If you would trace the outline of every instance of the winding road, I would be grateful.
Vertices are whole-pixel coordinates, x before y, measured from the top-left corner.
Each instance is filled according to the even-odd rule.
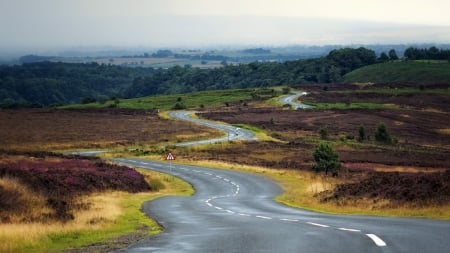
[[[450,222],[420,219],[385,218],[364,216],[342,216],[321,214],[293,208],[274,202],[273,198],[281,193],[280,187],[273,182],[263,177],[239,172],[184,165],[172,164],[171,169],[167,163],[138,159],[115,159],[115,162],[125,165],[150,169],[174,175],[191,183],[196,191],[192,197],[164,197],[144,204],[143,211],[162,225],[166,229],[163,233],[146,239],[117,252],[293,252],[440,252],[450,252]]]
[[[231,125],[217,123],[212,121],[205,120],[191,117],[196,112],[190,111],[173,111],[169,113],[170,117],[177,119],[191,122],[196,124],[205,126],[217,129],[226,133],[225,137],[197,141],[178,143],[174,145],[179,146],[192,146],[204,144],[210,144],[220,142],[236,140],[240,139],[241,140],[245,140],[249,141],[254,140],[258,140],[256,136],[252,132],[245,129],[235,127]]]
[[[359,216],[328,215],[289,207],[272,200],[283,191],[275,182],[261,176],[234,171],[175,164],[132,158],[112,159],[120,164],[163,172],[176,176],[192,184],[196,193],[190,197],[164,197],[144,204],[142,208],[145,213],[156,220],[165,230],[161,234],[147,238],[116,252],[247,252],[338,252],[380,252],[435,253],[450,252],[450,222],[437,220]],[[227,132],[229,136],[217,139],[176,144],[180,146],[188,146],[223,141],[231,139],[256,139],[251,132],[231,126],[211,122],[190,117],[193,112],[180,111],[169,113],[172,117],[216,128]]]
[[[294,109],[305,109],[312,108],[312,106],[300,103],[295,102],[295,100],[302,96],[308,95],[307,94],[307,92],[294,91],[293,94],[286,96],[281,97],[279,100],[279,102],[284,104],[288,104]]]

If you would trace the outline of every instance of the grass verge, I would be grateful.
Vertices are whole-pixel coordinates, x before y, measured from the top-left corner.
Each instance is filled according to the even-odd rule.
[[[105,241],[125,235],[135,233],[141,233],[141,236],[145,236],[159,233],[162,229],[156,222],[148,218],[140,209],[143,202],[155,199],[159,197],[171,195],[178,195],[187,196],[193,194],[193,188],[187,183],[175,177],[147,170],[139,169],[139,172],[143,174],[147,179],[151,179],[150,183],[160,189],[158,192],[151,192],[134,194],[122,192],[116,192],[100,193],[89,196],[84,199],[85,202],[91,203],[89,210],[79,212],[75,214],[75,220],[64,223],[53,223],[49,224],[37,223],[9,224],[0,224],[0,252],[8,253],[17,252],[53,252],[68,249],[78,248],[101,241]]]

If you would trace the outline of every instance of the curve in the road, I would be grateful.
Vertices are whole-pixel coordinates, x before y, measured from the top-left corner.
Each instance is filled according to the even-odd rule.
[[[226,171],[186,165],[172,165],[172,171],[168,171],[168,164],[138,159],[118,159],[115,161],[130,166],[147,168],[175,175],[191,183],[196,190],[195,196],[187,198],[162,198],[146,204],[143,209],[161,223],[167,230],[163,233],[123,250],[127,252],[140,252],[144,251],[163,252],[321,252],[448,252],[448,239],[450,228],[449,222],[415,219],[401,219],[358,216],[342,216],[321,214],[292,208],[276,203],[272,199],[282,191],[276,184],[262,177],[234,171]]]
[[[288,104],[294,109],[305,109],[312,108],[312,106],[301,103],[295,102],[299,97],[307,95],[307,92],[294,91],[293,94],[281,97],[279,100],[279,102],[284,104]]]
[[[229,125],[201,119],[195,118],[191,116],[196,112],[190,111],[171,111],[169,114],[170,117],[177,119],[182,120],[209,127],[222,131],[226,133],[226,137],[196,141],[178,143],[174,145],[182,147],[187,146],[192,146],[205,144],[209,144],[227,141],[238,140],[242,140],[253,141],[259,139],[250,131],[245,129],[239,128]]]

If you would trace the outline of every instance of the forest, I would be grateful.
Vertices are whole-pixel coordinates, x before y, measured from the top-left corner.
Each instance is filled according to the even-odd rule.
[[[228,65],[219,68],[207,69],[194,68],[188,65],[184,66],[176,66],[168,69],[140,68],[130,68],[96,63],[82,64],[75,64],[55,62],[39,62],[10,66],[4,65],[0,66],[0,108],[30,107],[46,107],[66,104],[99,101],[105,101],[110,99],[139,97],[158,94],[172,94],[208,90],[261,87],[292,84],[337,83],[341,81],[344,75],[358,68],[376,63],[380,61],[373,50],[361,47],[356,49],[350,48],[335,49],[324,57],[281,62],[253,62],[248,64]]]

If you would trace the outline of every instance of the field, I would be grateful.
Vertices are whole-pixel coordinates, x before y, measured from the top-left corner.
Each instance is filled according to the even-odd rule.
[[[441,83],[450,84],[450,63],[447,61],[393,61],[395,62],[390,62],[372,65],[361,68],[349,73],[343,77],[346,83],[380,83],[384,84],[388,83],[403,83],[426,84],[432,84]]]
[[[118,246],[159,231],[158,225],[145,217],[138,209],[143,201],[167,194],[192,192],[189,186],[163,175],[141,171],[149,188],[137,190],[117,188],[113,179],[128,177],[113,173],[115,166],[92,160],[79,160],[69,157],[43,152],[88,149],[113,149],[114,153],[105,156],[131,155],[159,159],[169,148],[177,153],[177,161],[200,164],[228,169],[232,168],[270,176],[282,185],[285,191],[277,200],[286,204],[323,212],[357,214],[429,217],[450,219],[450,181],[449,174],[450,140],[449,93],[446,85],[359,85],[345,85],[302,86],[310,94],[300,99],[317,107],[311,110],[291,110],[286,106],[275,105],[274,98],[282,93],[276,89],[216,91],[170,96],[161,96],[119,101],[117,108],[0,110],[0,144],[2,148],[0,164],[1,231],[16,231],[0,234],[0,240],[12,242],[3,246],[2,252],[44,252],[66,248],[77,248],[96,241],[119,240]],[[207,128],[168,119],[159,110],[172,108],[177,103],[182,103],[188,108],[197,108],[199,117],[226,122],[256,131],[266,138],[259,142],[227,142],[198,147],[173,147],[175,142],[216,137],[223,134]],[[319,142],[327,142],[337,151],[343,165],[338,178],[327,177],[311,172],[313,161],[312,153]],[[375,130],[380,123],[385,124],[393,142],[381,143],[375,140]],[[33,232],[30,241],[18,235],[28,229]],[[92,210],[112,210],[99,218]],[[138,176],[126,168],[118,168],[118,172]],[[107,242],[101,245],[108,250],[116,243]],[[105,106],[98,104],[79,105],[84,108]],[[362,126],[366,135],[361,140],[358,129]],[[78,177],[72,177],[69,171],[77,171]],[[102,174],[106,169],[112,178]],[[326,135],[321,134],[321,129],[326,129]],[[84,189],[75,193],[73,188]]]
[[[184,94],[162,95],[120,100],[119,104],[115,104],[115,101],[111,101],[104,103],[96,103],[72,105],[65,106],[62,108],[107,108],[112,106],[120,108],[137,109],[164,110],[179,109],[187,108],[190,109],[202,110],[206,107],[210,108],[215,107],[230,107],[230,105],[238,105],[245,107],[249,105],[249,103],[254,104],[262,100],[273,97],[281,93],[276,89],[263,88],[261,89],[239,89],[229,90],[207,91],[197,92]]]
[[[411,210],[422,210],[431,206],[439,214],[450,202],[450,196],[448,175],[450,153],[449,116],[448,106],[450,98],[447,90],[440,86],[426,86],[425,90],[408,87],[393,88],[374,86],[363,89],[356,86],[337,86],[324,87],[305,88],[311,94],[301,100],[308,100],[317,105],[334,104],[341,100],[352,99],[336,109],[290,110],[271,108],[248,108],[244,110],[205,112],[198,115],[207,119],[223,121],[243,127],[248,126],[257,127],[280,141],[218,144],[213,147],[177,150],[180,157],[183,153],[188,160],[218,160],[235,164],[273,168],[281,171],[292,170],[310,171],[313,163],[312,152],[319,142],[326,141],[336,149],[343,164],[340,179],[322,192],[318,191],[314,198],[320,201],[308,207],[316,210],[342,212],[342,207],[359,206],[364,207],[358,213],[375,213],[370,208],[376,203],[377,212],[391,213],[395,208],[394,215],[411,214]],[[385,124],[394,142],[389,144],[381,143],[375,140],[374,133],[379,124]],[[363,101],[376,105],[390,105],[389,109],[377,107],[365,108],[357,107],[350,109],[349,105]],[[303,200],[292,197],[281,197],[284,202],[295,205]],[[386,177],[396,178],[392,183],[376,183],[374,188],[370,188],[368,182],[385,182]],[[365,138],[360,140],[358,130],[362,125],[365,130]],[[321,137],[320,130],[325,128],[327,132],[326,138]],[[379,193],[397,192],[397,194],[383,195]],[[433,216],[448,217],[448,215],[437,214]],[[334,207],[325,207],[331,203]],[[368,198],[371,205],[367,204]]]
[[[190,195],[193,191],[190,185],[176,178],[146,170],[138,170],[106,163],[94,158],[89,159],[44,152],[10,152],[2,151],[0,166],[0,232],[0,252],[52,252],[67,249],[74,249],[66,252],[106,252],[122,248],[135,241],[147,236],[162,231],[160,226],[139,211],[143,202],[166,195]]]
[[[117,109],[77,110],[35,109],[13,110],[0,110],[0,144],[3,150],[27,150],[38,151],[47,150],[51,151],[72,149],[100,149],[110,147],[126,147],[144,145],[142,144],[168,146],[176,142],[217,136],[222,134],[207,128],[190,124],[161,118],[155,110],[139,110]]]

